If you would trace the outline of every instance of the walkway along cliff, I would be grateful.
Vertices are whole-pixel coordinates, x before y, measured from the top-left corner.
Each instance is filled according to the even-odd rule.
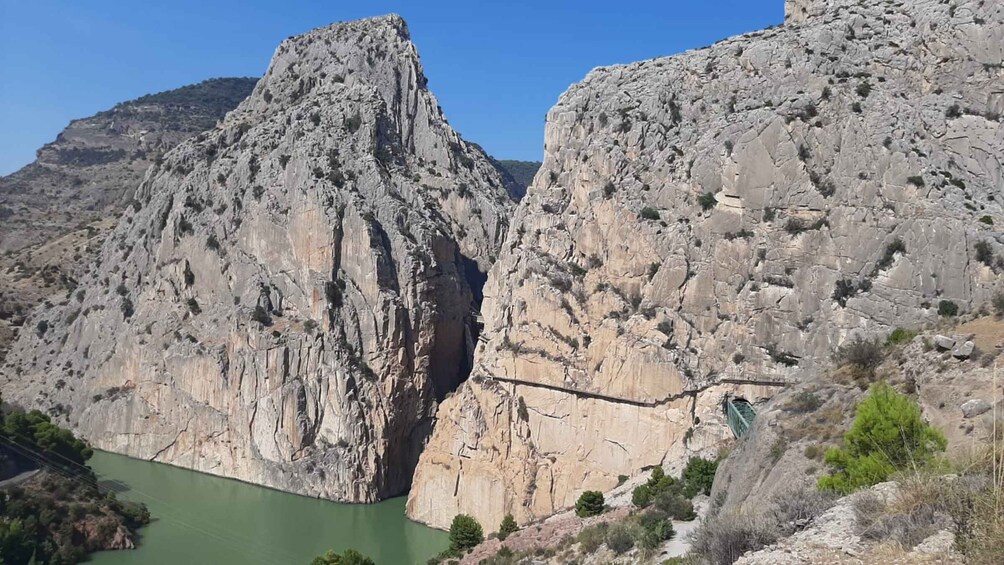
[[[483,344],[478,345],[472,377],[440,407],[434,433],[418,467],[407,506],[410,517],[443,528],[461,511],[491,528],[510,512],[521,523],[572,505],[583,489],[609,490],[624,476],[658,464],[677,473],[690,455],[712,456],[731,435],[723,408],[727,396],[753,401],[773,394],[778,388],[739,384],[751,379],[798,379],[817,371],[842,341],[855,334],[876,335],[985,303],[1001,285],[1004,129],[1004,7],[992,2],[793,0],[787,4],[788,23],[672,57],[597,69],[567,90],[547,116],[544,164],[520,204],[485,289]]]

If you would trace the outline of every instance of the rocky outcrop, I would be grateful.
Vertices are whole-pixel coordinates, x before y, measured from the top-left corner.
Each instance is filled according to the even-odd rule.
[[[947,4],[927,0],[907,3],[793,2],[819,14],[674,57],[597,69],[568,90],[548,115],[543,166],[516,213],[499,260],[490,273],[485,293],[485,329],[471,380],[441,406],[435,433],[417,471],[407,510],[411,517],[443,528],[458,511],[475,515],[482,523],[495,524],[509,511],[521,522],[568,507],[584,489],[609,490],[618,478],[659,463],[675,472],[690,454],[709,454],[729,436],[720,407],[729,393],[755,401],[778,389],[763,384],[814,374],[843,340],[855,333],[878,334],[984,304],[1000,281],[1002,155],[1004,148],[1000,116],[1004,109],[1004,17],[1001,6],[976,1]]]
[[[250,93],[258,79],[222,77],[125,102],[88,118],[74,120],[56,139],[39,150],[35,162],[8,176],[0,177],[0,361],[30,311],[49,297],[71,291],[86,271],[92,267],[105,236],[115,224],[115,219],[129,203],[147,168],[180,142],[211,127]]]
[[[430,91],[404,21],[395,15],[321,28],[282,43],[252,95],[212,130],[181,144],[148,172],[130,207],[102,249],[100,264],[73,295],[51,309],[37,312],[9,355],[4,397],[57,414],[97,447],[309,495],[366,503],[406,490],[438,402],[467,376],[476,330],[472,322],[484,271],[495,261],[514,204],[486,156],[450,129]]]

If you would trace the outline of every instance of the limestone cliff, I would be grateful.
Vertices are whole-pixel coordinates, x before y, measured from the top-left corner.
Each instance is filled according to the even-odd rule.
[[[473,348],[472,308],[480,291],[478,279],[494,260],[514,204],[486,156],[450,129],[430,91],[404,21],[395,15],[321,28],[282,43],[252,95],[214,129],[181,144],[148,172],[130,207],[102,249],[100,263],[66,301],[35,313],[9,355],[3,398],[50,411],[100,448],[301,493],[366,503],[406,490],[438,401],[466,376]]]
[[[1001,284],[1002,162],[1004,151],[1004,7],[979,1],[851,2],[792,1],[787,8],[807,8],[792,24],[742,36],[678,56],[597,69],[567,91],[548,115],[543,166],[519,207],[485,290],[485,327],[471,379],[440,407],[435,431],[416,472],[407,510],[412,518],[442,527],[459,511],[494,526],[509,511],[521,522],[569,506],[583,489],[610,490],[619,478],[659,463],[675,472],[690,454],[711,454],[729,436],[720,406],[727,393],[757,400],[778,390],[767,383],[814,374],[843,340],[855,333],[882,333],[984,303]]]
[[[183,140],[209,128],[247,97],[258,80],[246,78],[219,78],[131,100],[90,117],[72,121],[55,139],[38,150],[36,161],[7,176],[0,177],[0,365],[8,346],[32,309],[51,296],[71,291],[80,277],[96,259],[103,240],[123,209],[128,205],[147,168]]]

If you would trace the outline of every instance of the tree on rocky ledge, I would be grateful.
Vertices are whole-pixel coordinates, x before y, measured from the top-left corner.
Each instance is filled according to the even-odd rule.
[[[503,519],[500,525],[498,536],[499,539],[504,541],[509,535],[518,531],[518,526],[516,523],[512,514],[507,514]]]
[[[576,515],[584,518],[594,516],[601,514],[604,510],[605,501],[603,493],[599,491],[585,491],[580,496],[575,506]]]
[[[450,547],[449,550],[453,555],[461,555],[481,543],[484,539],[483,529],[476,519],[466,514],[457,514],[453,520],[449,532]]]

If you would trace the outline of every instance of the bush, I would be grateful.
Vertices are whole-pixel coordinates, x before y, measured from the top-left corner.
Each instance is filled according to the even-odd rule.
[[[909,330],[898,327],[890,333],[886,340],[886,346],[892,346],[904,344],[911,342],[918,334],[918,332],[914,330]]]
[[[717,204],[717,200],[712,193],[703,193],[697,199],[699,204],[704,211],[710,210],[712,208]]]
[[[997,315],[1000,316],[1004,315],[1004,292],[999,292],[994,295],[992,300],[992,304]]]
[[[580,517],[586,517],[595,516],[603,513],[604,509],[605,501],[603,493],[598,491],[585,491],[580,496],[575,505],[576,510],[576,515]]]
[[[643,508],[649,506],[652,501],[652,496],[650,488],[646,485],[640,485],[633,490],[632,497],[632,503],[639,508]]]
[[[323,555],[315,558],[310,565],[374,565],[374,561],[368,557],[353,549],[349,549],[340,555],[330,550]]]
[[[684,484],[684,494],[690,498],[698,494],[710,495],[711,490],[719,462],[709,460],[699,457],[691,457],[688,462],[683,472],[682,477]]]
[[[683,521],[690,521],[696,518],[696,513],[691,501],[678,492],[665,491],[656,496],[653,503],[654,507],[672,517],[673,519]]]
[[[872,386],[868,397],[858,405],[851,429],[845,434],[842,447],[828,450],[825,457],[826,462],[834,468],[835,473],[819,478],[819,488],[846,494],[863,487],[870,486],[886,480],[892,473],[909,465],[921,465],[931,460],[937,452],[944,451],[946,443],[943,433],[922,421],[918,405],[906,396],[898,393],[884,382]]]
[[[990,245],[987,241],[979,241],[974,245],[975,253],[975,258],[980,262],[988,266],[992,266],[994,257],[992,249]]]
[[[590,554],[595,552],[604,542],[608,527],[608,523],[601,523],[583,529],[577,536],[577,540],[580,544],[580,548],[583,554]]]
[[[660,219],[660,215],[658,211],[651,207],[646,206],[640,211],[640,215],[643,219],[656,221]]]
[[[519,529],[512,515],[508,513],[503,519],[500,525],[498,533],[498,538],[503,541],[510,535],[518,531]]]
[[[657,510],[642,513],[638,518],[639,531],[636,535],[636,543],[645,549],[653,549],[659,546],[663,542],[672,538],[675,534],[672,524],[666,514]]]
[[[787,403],[786,408],[790,413],[801,414],[811,412],[819,408],[824,403],[816,394],[806,391],[800,391],[793,396],[791,400]]]
[[[836,356],[838,363],[845,366],[850,365],[866,371],[871,372],[881,364],[884,359],[884,352],[877,340],[865,340],[860,335],[849,342],[841,346],[838,350]]]
[[[938,312],[940,316],[947,317],[953,317],[957,315],[959,310],[957,304],[952,301],[948,300],[940,300],[938,307]]]
[[[626,526],[619,524],[610,528],[607,533],[605,541],[608,548],[618,555],[622,554],[634,547],[634,540]]]
[[[483,531],[481,525],[471,516],[464,514],[458,514],[452,521],[449,532],[449,539],[450,543],[449,550],[453,555],[461,555],[484,541]]]
[[[257,305],[252,313],[251,319],[265,326],[271,325],[271,318],[263,307],[259,305]]]
[[[201,308],[198,302],[195,298],[191,298],[187,300],[187,305],[190,311],[193,315],[197,315],[201,313]]]
[[[731,565],[746,552],[758,550],[777,541],[779,534],[776,524],[759,516],[744,514],[720,514],[704,521],[693,533],[691,551],[697,556],[714,565]]]

